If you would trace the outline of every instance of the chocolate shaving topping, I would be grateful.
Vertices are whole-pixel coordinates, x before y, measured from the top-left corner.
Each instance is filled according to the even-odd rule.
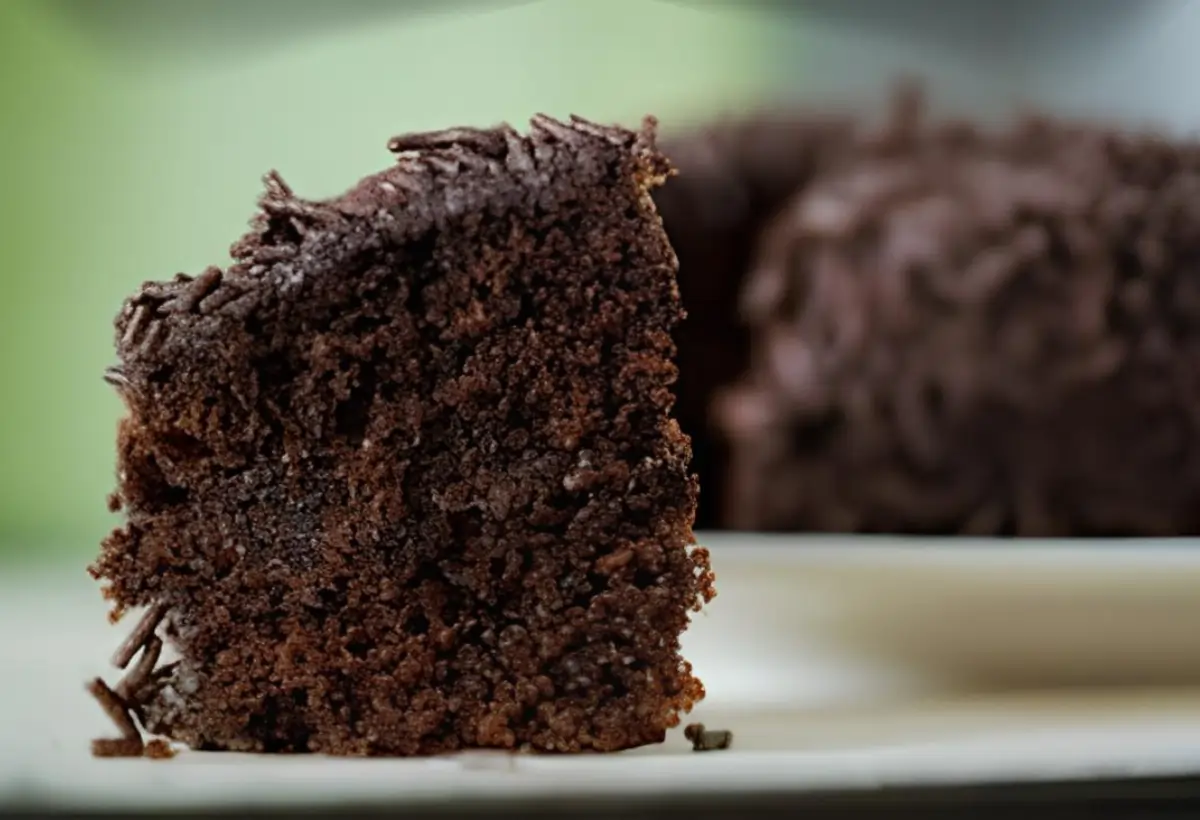
[[[458,127],[423,133],[413,133],[393,137],[388,143],[388,150],[394,153],[417,151],[439,150],[461,145],[475,151],[495,157],[504,156],[506,145],[504,137],[496,131],[465,127]]]
[[[163,648],[162,640],[156,635],[151,634],[134,666],[118,684],[115,690],[117,694],[131,704],[136,712],[136,696],[139,690],[151,679]]]
[[[166,605],[160,602],[156,602],[147,610],[131,632],[118,648],[112,658],[113,665],[120,669],[125,669],[139,651],[148,644],[154,635],[154,631],[162,620],[167,610]]]
[[[100,758],[134,758],[143,756],[147,748],[141,738],[98,738],[93,740],[91,745],[93,756]]]
[[[143,749],[143,739],[132,717],[129,705],[122,697],[107,686],[102,679],[97,677],[88,685],[88,690],[101,706],[122,736],[118,739],[99,739],[93,742],[93,753],[97,756],[107,757],[120,756],[139,756]]]
[[[125,374],[123,369],[119,364],[107,367],[103,375],[104,381],[111,385],[120,389],[125,389],[129,387],[130,383],[128,378]]]
[[[124,668],[140,650],[137,662],[115,688],[111,688],[100,678],[96,678],[88,685],[88,690],[102,707],[122,736],[117,739],[103,738],[94,740],[92,746],[93,755],[99,757],[137,757],[144,753],[148,756],[160,758],[173,756],[174,752],[168,744],[158,741],[149,746],[143,744],[143,739],[134,718],[141,715],[143,690],[150,682],[158,679],[160,670],[155,669],[163,650],[163,641],[153,632],[167,611],[164,606],[157,604],[148,610],[113,658],[114,665]]]
[[[694,723],[687,726],[684,731],[685,738],[692,742],[694,751],[700,752],[726,749],[731,746],[733,737],[732,732],[728,730],[708,730],[703,723]]]
[[[137,304],[132,310],[132,314],[127,322],[121,341],[121,346],[127,346],[131,345],[141,331],[144,321],[148,318],[149,312],[147,307],[142,304]]]
[[[155,738],[146,742],[143,752],[143,756],[150,759],[160,760],[173,758],[176,754],[175,750],[167,741],[160,738]]]

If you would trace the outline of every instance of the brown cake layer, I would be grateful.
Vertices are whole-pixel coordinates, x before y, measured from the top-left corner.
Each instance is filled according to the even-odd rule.
[[[120,365],[108,373],[130,409],[120,428],[118,504],[127,515],[92,568],[119,615],[126,607],[152,606],[150,625],[119,660],[126,663],[157,626],[180,659],[139,675],[122,696],[147,730],[198,748],[367,755],[432,753],[470,747],[528,748],[547,751],[616,750],[658,741],[704,693],[678,649],[690,613],[714,594],[706,551],[691,546],[696,491],[687,439],[672,419],[673,330],[681,315],[673,255],[648,192],[669,174],[649,121],[640,133],[538,116],[531,131],[458,129],[393,139],[399,162],[330,202],[303,201],[272,173],[252,231],[234,246],[235,265],[141,287],[116,320]]]
[[[739,297],[750,332],[751,363],[745,376],[714,405],[733,454],[721,522],[734,528],[811,531],[1009,534],[1027,536],[1175,535],[1200,533],[1200,221],[1200,147],[1177,141],[1034,118],[992,135],[946,125],[910,126],[861,145],[797,192],[768,229]]]

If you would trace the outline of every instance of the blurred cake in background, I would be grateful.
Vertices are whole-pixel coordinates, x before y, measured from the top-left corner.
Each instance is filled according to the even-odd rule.
[[[659,205],[681,261],[681,287],[690,318],[680,336],[680,417],[694,440],[701,477],[701,525],[750,530],[1047,536],[1177,535],[1200,531],[1200,270],[1200,146],[1155,136],[1031,116],[993,131],[921,118],[919,99],[905,92],[881,129],[814,114],[779,124],[744,124],[692,137],[671,155],[681,174],[661,191]]]
[[[803,188],[834,155],[849,145],[854,122],[842,117],[782,116],[723,122],[667,143],[664,149],[681,173],[655,192],[655,199],[680,262],[680,288],[688,318],[675,333],[678,346],[677,418],[692,438],[693,468],[700,478],[701,498],[696,526],[707,529],[723,524],[717,501],[724,496],[728,457],[724,442],[710,427],[710,406],[715,390],[741,376],[749,362],[749,334],[737,314],[736,303],[763,226],[796,191]]]

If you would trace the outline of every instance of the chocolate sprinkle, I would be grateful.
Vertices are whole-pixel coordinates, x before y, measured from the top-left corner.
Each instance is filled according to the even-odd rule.
[[[162,651],[163,645],[162,640],[152,633],[133,668],[118,684],[115,690],[117,694],[131,704],[133,710],[137,711],[136,696],[140,689],[151,680]]]
[[[135,656],[147,643],[153,635],[154,631],[162,620],[166,612],[166,606],[160,602],[152,605],[144,614],[127,638],[123,641],[114,654],[111,661],[113,665],[120,669],[125,669]]]
[[[684,731],[684,735],[693,745],[693,751],[701,752],[727,749],[732,745],[733,733],[728,730],[707,730],[703,723],[694,723],[687,726]]]
[[[129,385],[129,381],[122,369],[119,365],[107,367],[103,375],[104,380],[109,384],[120,389],[126,389]]]
[[[155,738],[146,742],[143,752],[144,757],[157,760],[170,759],[176,756],[176,750],[166,741],[160,738]]]
[[[135,758],[143,756],[146,748],[141,738],[97,738],[92,741],[91,748],[93,756],[100,758]]]
[[[118,739],[100,739],[93,741],[93,754],[102,757],[116,757],[139,756],[144,748],[141,734],[130,713],[130,707],[121,696],[108,687],[101,678],[96,677],[88,686],[88,690],[109,717],[122,736]]]

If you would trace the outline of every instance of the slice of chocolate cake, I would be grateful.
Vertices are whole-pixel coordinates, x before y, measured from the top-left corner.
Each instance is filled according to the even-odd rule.
[[[459,129],[395,138],[398,163],[331,201],[306,201],[271,174],[252,232],[234,246],[235,265],[141,287],[116,320],[120,364],[107,374],[129,407],[119,433],[119,489],[112,499],[128,522],[106,539],[93,569],[119,617],[128,607],[150,608],[115,660],[134,669],[114,690],[96,680],[92,689],[113,714],[132,713],[146,730],[198,749],[411,756],[479,746],[565,752],[618,750],[659,741],[704,692],[679,650],[690,613],[714,595],[707,553],[692,544],[696,483],[689,471],[689,443],[672,418],[672,330],[681,316],[675,259],[648,192],[669,174],[648,120],[641,133],[538,116],[528,137],[508,129]],[[134,753],[141,743],[124,720],[125,740],[100,745],[97,753]],[[164,642],[179,658],[157,665]]]

